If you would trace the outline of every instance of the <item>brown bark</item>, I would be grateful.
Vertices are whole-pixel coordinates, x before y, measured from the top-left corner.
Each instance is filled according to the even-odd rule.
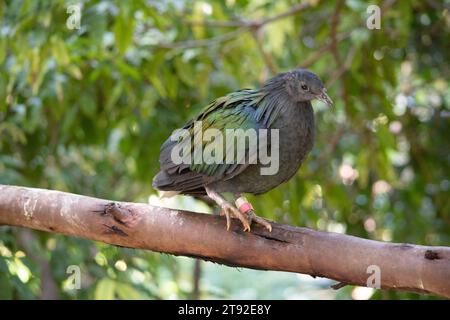
[[[252,233],[243,233],[241,223],[233,222],[230,231],[226,231],[224,218],[218,216],[182,211],[136,203],[115,202],[67,193],[49,190],[0,185],[0,224],[17,226],[80,237],[121,246],[144,249],[160,252],[195,257],[228,265],[258,269],[295,272],[330,278],[343,283],[367,286],[369,266],[377,266],[381,272],[381,288],[435,294],[450,298],[450,248],[379,242],[341,234],[324,232],[273,223],[273,231],[270,233],[258,226],[253,226]]]

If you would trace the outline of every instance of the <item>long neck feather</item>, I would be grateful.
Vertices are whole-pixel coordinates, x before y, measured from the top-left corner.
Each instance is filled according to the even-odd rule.
[[[260,90],[262,97],[258,105],[256,112],[256,118],[257,122],[262,121],[265,126],[269,128],[272,124],[277,118],[281,111],[285,108],[291,107],[295,107],[295,103],[287,92],[285,82],[285,74],[281,74],[269,80]]]

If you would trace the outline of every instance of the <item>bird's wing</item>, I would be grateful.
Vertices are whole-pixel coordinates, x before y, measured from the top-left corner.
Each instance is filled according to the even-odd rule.
[[[249,129],[255,129],[257,140],[258,138],[258,129],[264,129],[263,121],[258,121],[256,111],[260,103],[264,97],[264,94],[256,90],[240,90],[219,98],[206,107],[202,113],[196,118],[187,123],[183,128],[188,130],[192,142],[191,151],[192,158],[190,163],[175,164],[171,158],[172,149],[178,143],[169,138],[162,146],[161,149],[160,160],[161,170],[166,172],[165,178],[171,176],[187,174],[186,178],[190,181],[183,181],[184,189],[187,187],[199,187],[198,184],[204,183],[205,179],[199,179],[206,176],[214,179],[206,179],[212,181],[220,179],[228,179],[242,172],[249,164],[249,160],[257,156],[257,148],[251,148],[247,142],[244,152],[239,153],[245,157],[245,159],[237,159],[238,153],[236,144],[230,145],[226,143],[226,129],[243,129],[234,131],[237,137],[242,136]],[[195,152],[200,150],[203,156],[205,148],[212,149],[218,148],[223,145],[221,161],[208,164],[204,161],[195,164]],[[205,142],[194,135],[195,121],[201,121],[202,133],[209,129],[216,129],[222,134],[223,140],[213,139]],[[177,179],[181,184],[181,179]],[[197,147],[200,143],[201,148]]]

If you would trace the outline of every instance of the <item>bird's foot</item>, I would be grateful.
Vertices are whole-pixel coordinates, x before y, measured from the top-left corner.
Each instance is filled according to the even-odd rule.
[[[251,204],[249,203],[245,197],[239,196],[236,200],[236,205],[239,209],[240,212],[246,215],[250,225],[251,225],[253,221],[258,224],[262,225],[264,227],[270,232],[272,231],[272,227],[270,223],[264,219],[256,215]]]
[[[240,220],[244,227],[244,231],[249,231],[251,230],[250,225],[251,224],[245,214],[241,213],[237,208],[227,201],[223,201],[220,206],[222,210],[221,211],[220,215],[225,215],[227,222],[227,230],[229,230],[231,223],[231,216]]]
[[[235,202],[236,206],[227,201],[224,197],[214,190],[209,187],[205,187],[206,192],[209,198],[213,200],[220,206],[221,210],[220,216],[226,216],[227,226],[227,230],[229,230],[231,225],[231,218],[235,218],[239,219],[244,227],[244,231],[251,231],[251,223],[254,222],[263,226],[270,232],[272,231],[272,227],[270,223],[264,219],[260,217],[255,214],[252,205],[239,193],[234,194],[237,198]]]
[[[251,210],[246,213],[250,224],[252,224],[252,222],[254,222],[261,225],[265,228],[270,232],[272,232],[272,227],[270,223],[266,220],[256,215],[253,210]]]
[[[220,215],[225,215],[227,223],[227,230],[229,230],[231,223],[231,216],[240,220],[244,227],[244,231],[250,231],[250,223],[248,219],[244,213],[243,213],[237,208],[230,203],[231,202],[226,201],[224,197],[214,190],[208,187],[204,187],[209,198],[213,200],[220,206],[221,210]]]

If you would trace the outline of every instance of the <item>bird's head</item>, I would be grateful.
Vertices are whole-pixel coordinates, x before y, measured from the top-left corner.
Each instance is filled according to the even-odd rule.
[[[333,103],[329,96],[327,94],[324,85],[318,76],[312,72],[305,69],[295,69],[295,70],[284,73],[274,78],[274,80],[278,78],[276,82],[281,81],[283,83],[286,90],[291,99],[300,102],[311,101],[316,99],[322,101],[331,107]]]

